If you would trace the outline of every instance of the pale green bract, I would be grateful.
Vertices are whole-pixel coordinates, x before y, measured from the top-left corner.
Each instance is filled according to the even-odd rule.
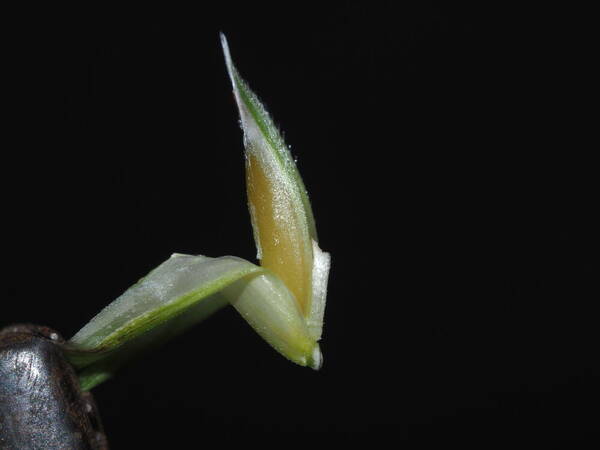
[[[66,354],[78,371],[82,387],[87,390],[106,380],[121,366],[137,355],[147,351],[183,332],[230,303],[272,347],[288,359],[300,365],[320,369],[322,357],[318,342],[321,337],[330,260],[329,255],[319,249],[314,221],[307,194],[294,162],[266,110],[238,74],[231,60],[226,40],[221,35],[227,66],[242,119],[245,146],[260,155],[261,161],[269,161],[269,175],[275,188],[292,200],[286,203],[288,217],[298,217],[298,232],[306,255],[310,255],[308,273],[310,282],[308,310],[303,311],[299,301],[278,275],[266,268],[233,256],[211,257],[174,254],[105,308],[78,332],[66,345]],[[255,211],[251,208],[252,224],[256,235]]]
[[[82,386],[86,389],[90,389],[112,375],[117,368],[137,354],[174,337],[228,304],[232,304],[250,323],[261,336],[282,354],[298,364],[318,368],[320,361],[318,346],[311,337],[290,293],[277,277],[262,268],[240,258],[227,256],[219,258],[174,254],[99,313],[70,340],[67,353],[75,367],[79,369]]]

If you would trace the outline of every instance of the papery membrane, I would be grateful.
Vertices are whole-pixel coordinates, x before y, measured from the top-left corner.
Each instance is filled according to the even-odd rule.
[[[312,337],[317,341],[321,339],[323,326],[327,292],[328,278],[330,268],[331,260],[330,254],[322,251],[319,247],[316,241],[313,240],[313,265],[312,280],[313,286],[311,308],[307,320],[307,326]]]

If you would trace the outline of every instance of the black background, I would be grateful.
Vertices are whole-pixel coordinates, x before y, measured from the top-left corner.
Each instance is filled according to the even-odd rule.
[[[199,447],[207,436],[225,439],[258,431],[393,432],[396,440],[493,443],[502,438],[553,442],[594,438],[599,418],[600,382],[596,304],[598,296],[597,174],[590,154],[597,150],[580,137],[591,124],[574,102],[586,101],[585,64],[574,51],[585,39],[576,22],[590,12],[446,6],[429,2],[362,3],[329,5],[223,6],[220,11],[182,10],[65,12],[13,21],[3,55],[7,120],[1,179],[5,270],[1,325],[24,321],[50,325],[70,337],[107,303],[174,252],[255,257],[245,198],[241,133],[217,35],[226,32],[237,67],[283,128],[311,196],[322,248],[333,255],[323,346],[325,365],[319,373],[290,364],[264,343],[232,308],[223,311],[94,390],[113,448]]]

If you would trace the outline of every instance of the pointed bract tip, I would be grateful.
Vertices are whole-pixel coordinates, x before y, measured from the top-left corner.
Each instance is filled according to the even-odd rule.
[[[219,34],[224,55],[227,71],[232,83],[235,89],[234,74],[234,67],[232,61],[228,43],[227,39],[224,33],[220,32]]]

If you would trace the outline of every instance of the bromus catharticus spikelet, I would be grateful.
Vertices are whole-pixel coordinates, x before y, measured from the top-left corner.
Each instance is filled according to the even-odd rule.
[[[260,266],[232,255],[215,258],[176,254],[160,265],[99,313],[69,341],[68,357],[78,369],[82,386],[88,390],[111,376],[117,368],[136,354],[172,337],[206,318],[221,307],[231,304],[270,345],[288,359],[298,364],[318,369],[322,363],[322,356],[318,342],[321,338],[330,260],[330,256],[319,248],[314,218],[306,190],[291,154],[265,108],[241,77],[233,64],[225,36],[221,35],[226,64],[240,116],[245,150],[247,194],[251,220]]]

